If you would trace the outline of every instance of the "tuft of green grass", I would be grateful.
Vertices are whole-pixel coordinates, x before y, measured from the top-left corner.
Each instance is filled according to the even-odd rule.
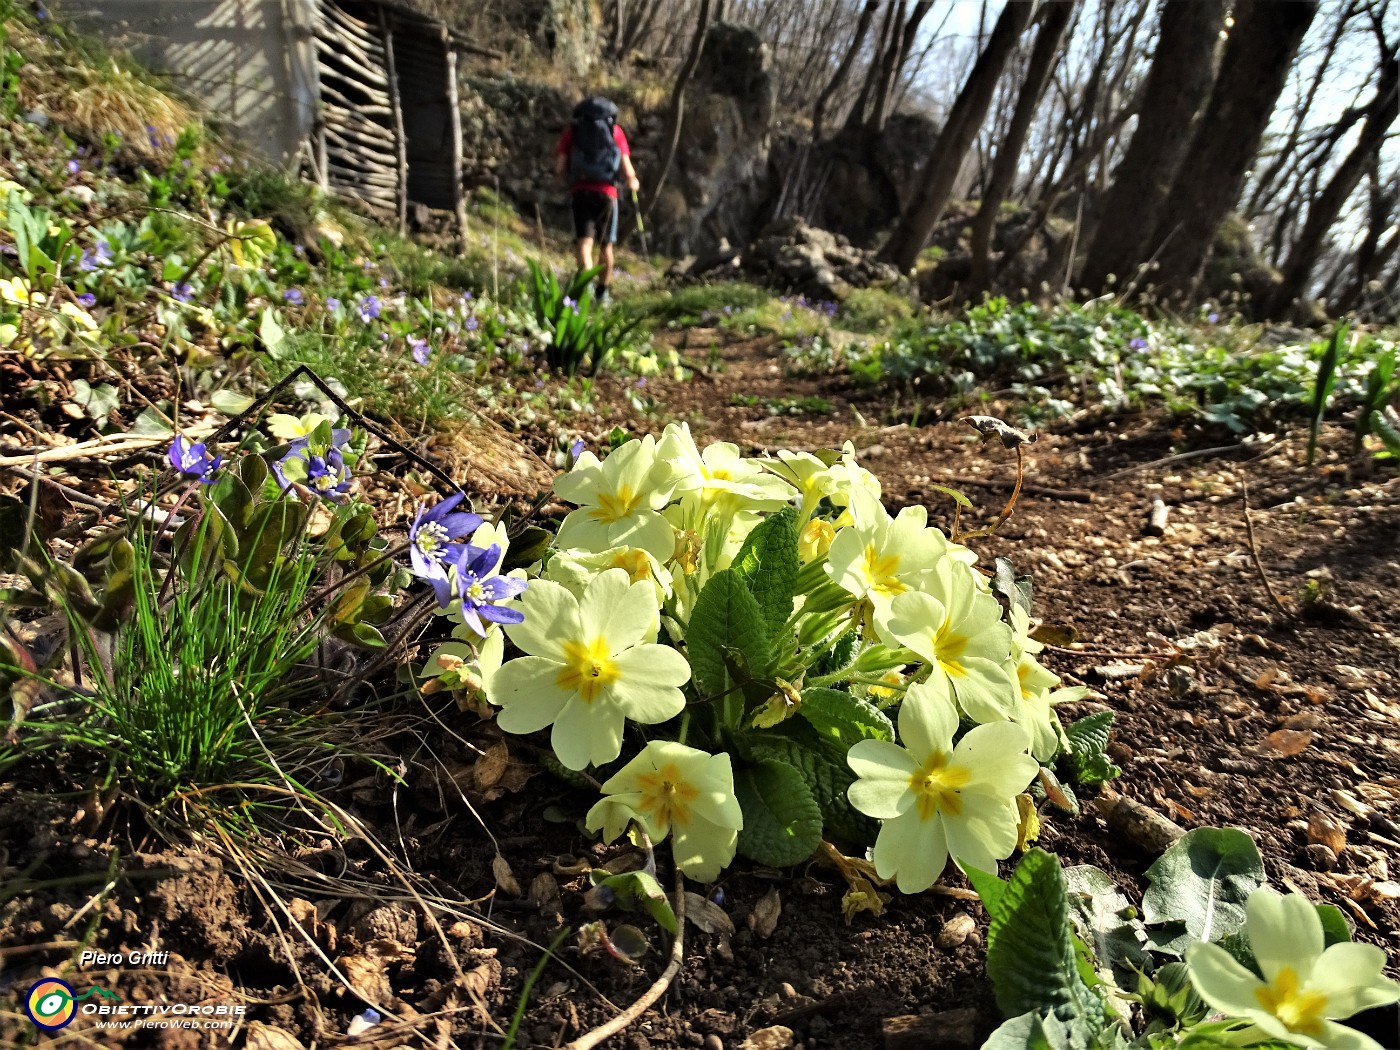
[[[718,282],[685,286],[673,289],[651,290],[629,297],[626,302],[628,311],[657,326],[685,327],[718,323],[740,312],[760,309],[775,298],[769,289],[742,282]]]
[[[906,296],[887,289],[871,287],[853,290],[841,304],[836,318],[844,328],[857,333],[871,333],[885,331],[913,318],[916,313],[915,304]]]

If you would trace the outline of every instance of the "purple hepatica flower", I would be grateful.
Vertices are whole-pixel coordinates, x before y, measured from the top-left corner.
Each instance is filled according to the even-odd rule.
[[[218,455],[210,456],[207,447],[204,443],[188,443],[183,435],[177,434],[168,451],[168,460],[173,468],[181,473],[194,478],[205,484],[211,484],[216,480],[214,476],[222,463],[222,457]]]
[[[1130,349],[1139,350],[1144,349],[1148,346],[1146,340],[1140,337],[1134,337],[1128,344]]]
[[[67,172],[71,175],[76,175],[80,170],[80,163],[75,159],[70,159],[66,165]]]
[[[635,383],[635,387],[639,389],[644,388],[647,384],[647,380],[645,376],[639,376]]]
[[[349,490],[352,480],[350,471],[338,449],[332,447],[324,456],[310,455],[306,458],[307,466],[307,487],[324,499],[335,501],[343,499]]]
[[[325,309],[330,312],[338,310],[341,304],[339,299],[335,297],[327,297],[324,302]]]
[[[362,321],[366,323],[380,316],[381,306],[379,298],[373,294],[361,299],[358,305],[358,312]]]
[[[1211,311],[1207,316],[1207,322],[1213,324],[1217,322],[1219,317],[1218,313]]]
[[[84,250],[79,263],[79,269],[87,273],[111,264],[113,257],[110,246],[105,238],[100,238],[92,251]]]
[[[412,356],[415,362],[425,365],[428,361],[431,353],[431,348],[425,338],[409,337],[409,344],[412,350]]]
[[[582,438],[576,438],[571,444],[569,449],[570,459],[570,463],[576,462],[585,450],[585,444]]]
[[[387,289],[391,286],[389,280],[385,277],[379,277],[378,284],[381,289]]]
[[[479,327],[479,321],[474,317],[469,317],[465,322],[464,327],[467,332],[475,332]]]
[[[285,301],[292,305],[300,306],[304,304],[304,296],[300,289],[296,288],[288,288],[283,293],[283,297]]]
[[[96,303],[96,296],[92,293],[82,293],[77,296],[77,300],[84,308],[92,308]]]
[[[462,621],[479,635],[485,637],[487,630],[483,620],[501,624],[514,624],[523,622],[524,614],[518,610],[499,607],[497,603],[512,599],[526,589],[527,583],[523,579],[494,575],[503,555],[500,546],[494,544],[484,549],[468,546],[464,547],[454,567],[457,597],[460,597]]]
[[[190,302],[193,297],[194,291],[193,287],[187,282],[181,282],[175,286],[171,293],[172,297],[181,302],[186,303]]]
[[[465,498],[459,493],[440,502],[430,510],[424,504],[420,506],[409,529],[410,555],[414,573],[432,583],[438,595],[439,604],[445,608],[451,602],[451,586],[445,563],[454,562],[460,557],[465,546],[464,540],[482,524],[481,516],[468,512],[454,512],[454,508]]]

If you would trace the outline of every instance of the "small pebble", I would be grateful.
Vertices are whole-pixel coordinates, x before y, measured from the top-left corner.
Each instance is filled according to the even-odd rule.
[[[724,1050],[723,1042],[718,1035],[710,1034],[704,1037],[703,1046],[704,1050]]]
[[[935,942],[938,947],[944,949],[953,949],[967,942],[976,935],[976,922],[966,913],[958,912],[944,926],[937,936]]]

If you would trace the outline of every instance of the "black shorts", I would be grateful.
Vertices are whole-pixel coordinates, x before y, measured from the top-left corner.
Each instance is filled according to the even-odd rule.
[[[610,244],[616,242],[618,219],[618,203],[616,198],[592,190],[580,190],[571,195],[571,207],[576,239],[591,239],[598,242]]]

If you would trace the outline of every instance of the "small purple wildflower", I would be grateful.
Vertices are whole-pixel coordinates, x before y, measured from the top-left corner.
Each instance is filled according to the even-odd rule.
[[[77,300],[84,308],[92,308],[96,303],[96,296],[92,293],[82,293],[77,296]]]
[[[477,318],[473,317],[469,317],[465,322],[464,327],[467,332],[475,332],[479,327],[479,322]]]
[[[1144,349],[1148,346],[1146,340],[1140,337],[1134,337],[1128,344],[1130,349],[1139,350]]]
[[[378,284],[381,289],[387,289],[391,286],[389,280],[385,277],[379,277]]]
[[[71,175],[76,175],[81,169],[79,162],[75,159],[70,159],[66,165],[67,172]]]
[[[576,438],[571,444],[569,448],[569,462],[571,467],[578,460],[585,450],[585,444],[582,438]]]
[[[504,577],[495,574],[502,560],[502,551],[499,545],[494,544],[487,548],[464,547],[454,567],[456,590],[460,603],[462,621],[478,635],[485,637],[487,629],[483,621],[501,624],[517,624],[524,621],[524,614],[516,609],[502,608],[497,604],[514,598],[527,588],[527,581],[514,577]]]
[[[113,260],[112,252],[108,241],[104,238],[99,238],[92,250],[84,250],[79,262],[79,269],[85,272],[92,272],[99,268],[110,265]]]
[[[339,501],[348,493],[352,480],[350,471],[338,449],[330,448],[324,456],[310,455],[306,456],[307,472],[306,486],[326,500]]]
[[[189,303],[193,297],[194,293],[193,286],[186,282],[181,282],[174,287],[171,293],[172,297],[183,303]]]
[[[305,301],[304,296],[301,290],[297,288],[290,288],[283,291],[283,299],[290,304],[298,306],[303,305]]]
[[[566,295],[563,297],[562,304],[564,307],[572,310],[576,308],[577,304],[576,300]]]
[[[357,308],[361,320],[366,323],[380,316],[381,306],[379,298],[374,295],[364,296],[359,302]]]
[[[415,362],[419,364],[427,364],[431,353],[431,348],[428,342],[425,338],[415,337],[410,337],[409,342],[412,352],[412,356]]]
[[[634,384],[637,389],[643,389],[647,384],[647,378],[644,376],[639,376]]]
[[[454,512],[454,508],[466,497],[458,492],[429,510],[425,504],[420,505],[409,529],[410,555],[414,574],[430,582],[436,591],[440,605],[446,607],[451,601],[451,584],[445,563],[454,563],[460,558],[465,547],[464,541],[482,524],[483,519],[478,515],[468,512]]]
[[[341,304],[338,298],[332,296],[325,299],[324,304],[326,310],[332,312],[338,310]]]
[[[168,451],[167,457],[173,469],[183,474],[197,479],[204,484],[212,484],[216,480],[214,476],[222,462],[222,456],[218,455],[211,456],[205,443],[189,443],[182,434],[177,434]]]
[[[1214,324],[1218,321],[1219,317],[1218,313],[1212,311],[1207,315],[1207,319],[1208,323]]]

